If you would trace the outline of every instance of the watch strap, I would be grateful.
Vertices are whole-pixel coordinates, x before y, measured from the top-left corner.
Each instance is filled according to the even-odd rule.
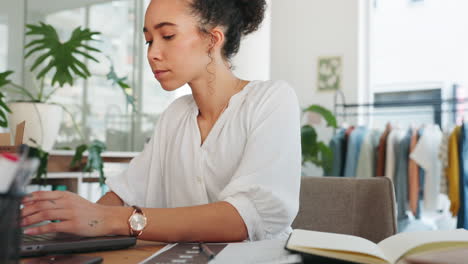
[[[143,230],[138,231],[133,229],[131,226],[130,222],[130,218],[134,215],[136,214],[140,214],[144,216],[146,216],[145,215],[140,207],[133,205],[132,208],[134,209],[131,215],[130,214],[129,222],[129,226],[130,236],[138,237],[139,236],[143,233]]]
[[[143,214],[144,216],[143,212],[140,207],[133,205],[132,208],[134,208],[133,214],[136,213]]]

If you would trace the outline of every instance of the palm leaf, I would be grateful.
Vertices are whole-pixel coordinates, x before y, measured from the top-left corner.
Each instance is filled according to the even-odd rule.
[[[5,72],[1,72],[0,75],[0,127],[8,127],[8,120],[6,114],[7,112],[11,114],[11,111],[4,100],[5,95],[3,93],[1,88],[6,85],[11,83],[12,82],[6,78],[14,72],[10,71],[7,71]]]
[[[79,78],[88,79],[91,75],[87,67],[82,61],[78,60],[76,56],[80,56],[97,62],[99,61],[92,56],[87,52],[100,53],[100,50],[90,46],[86,43],[89,41],[96,41],[93,37],[100,34],[99,32],[92,32],[90,29],[78,27],[74,29],[69,40],[63,43],[60,42],[59,37],[55,29],[50,25],[41,22],[39,25],[34,25],[28,24],[26,35],[40,38],[32,40],[24,47],[28,50],[25,57],[29,57],[34,54],[38,55],[31,68],[32,71],[39,67],[39,73],[36,77],[40,79],[44,78],[49,72],[53,71],[52,82],[52,87],[57,82],[61,88],[66,84],[73,85],[74,79]]]
[[[13,73],[13,71],[7,71],[5,72],[1,72],[0,75],[0,89],[3,86],[8,84],[12,82],[11,81],[6,79],[8,78],[7,77]]]
[[[46,52],[48,53],[43,54],[36,59],[34,63],[31,67],[31,71],[35,70],[36,68],[37,67],[51,55],[51,52]]]

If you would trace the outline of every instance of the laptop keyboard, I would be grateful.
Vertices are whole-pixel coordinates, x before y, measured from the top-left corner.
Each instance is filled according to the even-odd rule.
[[[29,242],[46,241],[52,240],[56,237],[52,234],[34,235],[29,235],[23,234],[23,241],[25,242]]]

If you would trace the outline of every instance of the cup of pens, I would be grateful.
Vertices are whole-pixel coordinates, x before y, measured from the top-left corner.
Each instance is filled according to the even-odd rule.
[[[36,159],[31,159],[27,158],[27,147],[22,147],[20,155],[8,153],[0,153],[0,263],[17,263],[19,259],[19,250],[21,241],[22,231],[20,225],[20,210],[21,202],[25,194],[24,189],[29,182],[31,177],[36,171],[40,162]]]

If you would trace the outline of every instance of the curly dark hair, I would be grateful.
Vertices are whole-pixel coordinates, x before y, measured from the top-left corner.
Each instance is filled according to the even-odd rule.
[[[224,58],[229,60],[239,51],[241,38],[257,30],[263,21],[266,8],[266,0],[191,0],[190,8],[194,15],[200,18],[200,30],[205,33],[209,33],[207,28],[211,27],[222,26],[226,28],[225,36],[226,40],[222,50]]]

